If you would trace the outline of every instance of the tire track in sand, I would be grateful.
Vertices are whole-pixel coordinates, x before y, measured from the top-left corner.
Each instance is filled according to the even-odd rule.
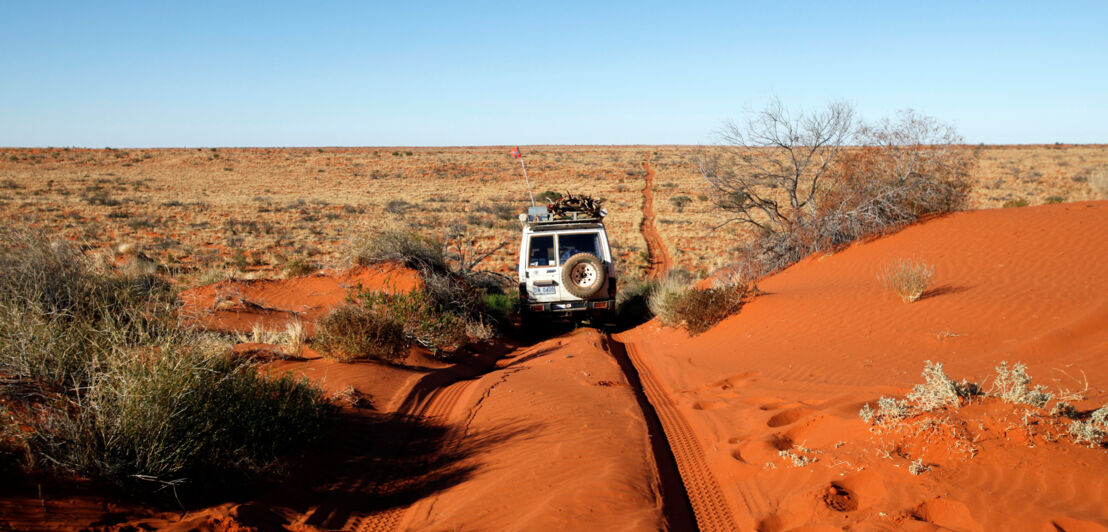
[[[371,495],[370,500],[387,491],[388,466],[367,471],[363,468],[342,480],[331,490],[335,495],[309,511],[304,523],[309,526],[324,529],[355,530],[361,532],[388,532],[399,530],[408,511],[415,503],[394,506],[383,510],[358,509],[359,501],[365,501],[365,497],[351,497],[351,493]],[[479,383],[481,372],[455,367],[453,371],[434,372],[420,379],[406,395],[399,408],[390,416],[396,420],[416,420],[420,423],[446,425],[456,412],[459,405]],[[363,427],[357,431],[340,452],[355,456],[364,451],[358,448],[363,442],[381,436]],[[406,432],[392,435],[396,444],[391,457],[402,456],[412,435],[411,425],[400,425],[410,427]],[[448,433],[443,440],[452,441],[457,436]],[[456,369],[463,369],[464,373],[459,374]]]
[[[422,381],[409,394],[399,410],[400,415],[414,416],[428,423],[447,424],[453,416],[462,400],[475,388],[479,381],[479,374],[444,385],[421,387]],[[385,511],[362,516],[354,516],[351,521],[355,526],[351,529],[361,532],[389,532],[401,529],[410,508],[420,501],[417,501],[411,505],[391,508]],[[456,441],[458,434],[449,434],[445,441]],[[460,429],[454,428],[455,433]]]
[[[655,175],[655,171],[649,164],[649,154],[647,154],[642,164],[646,172],[642,208],[643,218],[640,226],[640,230],[647,244],[648,258],[647,276],[651,278],[659,278],[664,276],[672,266],[672,260],[664,241],[655,226],[654,196],[653,187]]]
[[[727,531],[740,529],[724,496],[719,483],[709,467],[704,453],[695,434],[662,385],[646,365],[633,344],[624,344],[612,337],[613,355],[622,356],[616,351],[623,351],[630,362],[635,375],[625,369],[630,382],[638,381],[644,394],[657,416],[667,440],[683,484],[688,503],[692,508],[698,529],[702,531]]]

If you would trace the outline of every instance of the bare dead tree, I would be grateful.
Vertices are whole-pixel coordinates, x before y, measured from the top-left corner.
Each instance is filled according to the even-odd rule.
[[[752,225],[766,232],[788,232],[814,211],[815,202],[836,159],[845,144],[851,140],[856,128],[853,108],[846,103],[831,103],[823,111],[807,114],[790,112],[776,99],[743,123],[727,122],[720,134],[721,145],[698,158],[699,169],[716,191],[716,204],[733,215],[716,227],[735,222]]]
[[[969,177],[973,162],[970,152],[952,126],[910,110],[898,112],[895,119],[885,119],[873,125],[863,125],[858,132],[859,147],[844,156],[838,171],[837,188],[823,200],[822,210],[825,216],[834,214],[858,227],[846,232],[855,234],[851,238],[913,222],[924,215],[954,211],[963,207],[969,188]]]
[[[909,110],[870,125],[856,123],[852,108],[838,102],[815,114],[791,114],[776,100],[742,124],[728,123],[720,135],[721,145],[699,158],[700,171],[717,193],[715,201],[729,216],[714,229],[735,221],[759,229],[741,247],[745,269],[759,275],[780,269],[815,251],[831,249],[859,238],[892,230],[931,214],[950,212],[964,207],[969,187],[973,158],[951,126]]]

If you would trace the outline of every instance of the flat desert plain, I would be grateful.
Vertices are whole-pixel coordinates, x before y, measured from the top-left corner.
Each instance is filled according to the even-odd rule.
[[[276,356],[273,342],[249,336],[259,325],[279,327],[292,316],[309,323],[341,303],[355,286],[404,291],[420,283],[417,273],[395,264],[352,267],[342,259],[345,241],[388,223],[440,231],[458,222],[475,250],[498,250],[485,266],[510,273],[518,245],[518,213],[526,204],[517,161],[500,148],[105,150],[3,149],[0,200],[9,225],[36,227],[114,253],[118,261],[144,260],[179,284],[183,310],[209,329],[242,334],[235,352],[261,359],[261,371],[307,377],[342,405],[339,420],[315,448],[289,460],[284,475],[243,492],[184,499],[179,506],[139,502],[93,484],[14,478],[0,493],[0,523],[12,529],[393,530],[1108,530],[1108,454],[1102,442],[1077,439],[1069,428],[1108,402],[1108,237],[1108,201],[1094,197],[1087,181],[1108,162],[1104,146],[977,146],[972,209],[938,217],[801,262],[757,281],[759,293],[738,312],[699,336],[652,321],[621,332],[555,326],[538,338],[501,338],[464,348],[448,363],[415,348],[401,364],[343,363],[307,348],[297,357]],[[697,151],[684,147],[534,147],[523,147],[534,188],[604,196],[620,269],[630,278],[673,268],[706,275],[725,264],[743,236],[730,229],[707,233],[721,219],[693,162]],[[883,264],[903,256],[934,265],[934,282],[918,301],[906,305],[876,278]],[[284,265],[297,260],[317,263],[321,272],[289,276]],[[1034,379],[1020,388],[1001,378],[1018,364]],[[1038,384],[1051,398],[1043,403],[1007,399],[1028,397]],[[895,408],[929,399],[948,401],[934,409]]]

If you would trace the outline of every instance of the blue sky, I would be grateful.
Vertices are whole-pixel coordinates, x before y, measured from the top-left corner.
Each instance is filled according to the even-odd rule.
[[[0,146],[162,147],[167,146],[333,146],[569,144],[709,144],[723,120],[740,118],[775,95],[791,108],[814,109],[836,99],[852,103],[864,118],[876,119],[908,107],[950,123],[971,143],[1108,143],[1108,2],[685,2],[681,3],[621,2],[462,3],[458,2],[61,2],[0,0]]]

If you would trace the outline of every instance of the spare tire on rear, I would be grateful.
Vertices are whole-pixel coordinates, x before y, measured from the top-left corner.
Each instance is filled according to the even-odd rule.
[[[571,294],[582,299],[590,297],[597,293],[604,283],[605,271],[603,262],[595,256],[589,253],[579,253],[572,256],[563,263],[561,278],[563,287]]]

